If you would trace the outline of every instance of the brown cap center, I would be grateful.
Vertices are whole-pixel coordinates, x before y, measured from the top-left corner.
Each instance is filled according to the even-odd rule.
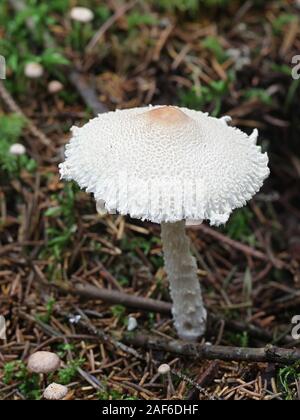
[[[159,124],[168,125],[172,125],[184,123],[189,121],[190,118],[183,112],[179,109],[175,107],[171,106],[164,106],[148,111],[144,114],[145,118],[146,116],[150,122]]]

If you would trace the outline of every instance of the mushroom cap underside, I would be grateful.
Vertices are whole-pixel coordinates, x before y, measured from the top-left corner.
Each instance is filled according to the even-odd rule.
[[[164,106],[150,106],[101,114],[81,128],[74,127],[72,139],[66,148],[66,161],[60,165],[60,172],[63,178],[75,180],[81,187],[94,194],[96,200],[110,213],[128,214],[134,218],[146,219],[157,223],[184,220],[209,219],[211,224],[219,225],[226,222],[234,208],[241,207],[261,188],[264,180],[269,174],[267,154],[261,152],[261,147],[256,145],[257,129],[249,136],[237,128],[228,126],[224,118],[218,119],[201,112],[183,108]]]

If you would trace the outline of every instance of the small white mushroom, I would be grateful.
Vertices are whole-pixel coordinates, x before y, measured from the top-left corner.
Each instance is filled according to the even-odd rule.
[[[60,366],[61,362],[59,358],[55,353],[44,351],[41,351],[34,353],[29,357],[27,365],[28,370],[35,373],[42,374],[47,374],[56,371]]]
[[[168,398],[170,398],[173,394],[174,396],[175,391],[172,379],[171,372],[171,367],[167,364],[163,364],[158,367],[158,373],[164,377],[168,377],[167,378],[167,385],[168,383],[167,390]],[[164,379],[165,382],[165,378]]]
[[[62,400],[66,396],[68,392],[68,388],[67,387],[60,384],[54,383],[52,383],[46,388],[43,394],[43,397],[47,400]]]
[[[31,79],[37,79],[42,77],[44,72],[44,70],[41,64],[33,62],[29,62],[31,63],[27,63],[25,66],[24,72],[25,76]]]
[[[130,316],[128,319],[127,331],[132,332],[130,331],[134,331],[138,326],[138,323],[135,317]]]
[[[48,88],[48,92],[51,94],[56,94],[62,91],[64,87],[62,83],[60,81],[54,80],[50,82],[49,81]]]
[[[25,154],[26,153],[26,149],[25,146],[19,143],[14,143],[16,144],[12,144],[9,149],[9,153],[15,156],[21,156]]]
[[[159,374],[164,375],[168,374],[171,370],[170,366],[167,364],[163,364],[158,367],[158,372]]]
[[[267,154],[261,153],[261,148],[253,143],[257,136],[256,130],[250,137],[237,128],[227,125],[228,117],[220,119],[211,117],[207,114],[189,109],[170,106],[151,106],[101,114],[81,128],[73,129],[73,136],[66,148],[66,160],[60,166],[61,176],[68,180],[74,180],[83,188],[94,195],[99,207],[110,213],[118,212],[124,215],[161,224],[163,251],[173,304],[172,312],[176,329],[180,338],[193,341],[204,335],[206,324],[206,311],[204,307],[195,259],[190,253],[190,243],[185,231],[185,223],[192,221],[209,220],[211,225],[225,224],[234,208],[243,207],[261,187],[265,179],[269,174]]]
[[[91,22],[94,18],[94,14],[93,11],[85,7],[73,7],[70,12],[70,17],[75,21],[83,23],[87,23]]]

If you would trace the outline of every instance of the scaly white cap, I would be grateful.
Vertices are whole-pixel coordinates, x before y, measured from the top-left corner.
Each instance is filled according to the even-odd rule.
[[[68,392],[68,388],[67,387],[60,384],[54,383],[52,383],[46,388],[43,394],[43,397],[47,400],[61,400],[66,396]]]
[[[73,127],[73,137],[66,148],[66,161],[60,165],[60,173],[63,178],[76,181],[81,187],[94,194],[96,201],[111,214],[117,211],[121,214],[158,223],[185,220],[201,220],[208,219],[212,225],[219,225],[226,222],[234,208],[241,207],[261,188],[264,180],[269,174],[267,153],[261,153],[261,147],[256,145],[257,129],[249,136],[238,129],[227,125],[228,117],[217,119],[199,111],[171,106],[151,106],[105,113],[93,119],[81,128]]]
[[[35,353],[34,353],[29,357],[27,365],[29,371],[36,373],[43,374],[45,374],[56,371],[60,366],[61,362],[59,358],[55,353],[44,351],[39,351]]]

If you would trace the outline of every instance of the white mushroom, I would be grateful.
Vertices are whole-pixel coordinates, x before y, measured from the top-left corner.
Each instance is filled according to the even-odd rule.
[[[164,377],[164,381],[166,376],[168,385],[167,389],[168,391],[168,400],[175,392],[174,385],[173,385],[171,373],[171,367],[167,364],[163,364],[158,367],[158,373]]]
[[[67,387],[60,384],[54,383],[52,383],[46,388],[43,394],[43,397],[47,400],[61,400],[66,396],[68,392],[68,388]]]
[[[62,91],[64,87],[62,83],[61,82],[57,80],[52,80],[54,81],[49,82],[48,87],[48,92],[51,94],[56,94]]]
[[[14,143],[16,144],[12,144],[9,149],[9,153],[15,156],[21,156],[25,154],[26,153],[26,149],[24,145],[19,143]]]
[[[85,7],[75,7],[71,9],[70,14],[71,19],[72,19],[75,21],[83,23],[87,23],[91,22],[94,18],[94,14],[93,11]]]
[[[44,70],[41,64],[33,62],[29,62],[31,63],[27,63],[25,66],[24,72],[25,76],[31,79],[37,79],[43,76]]]
[[[56,371],[60,366],[61,362],[58,356],[54,353],[49,352],[45,351],[40,351],[35,353],[34,353],[29,357],[27,365],[28,370],[35,373],[42,374],[47,374]]]
[[[101,114],[81,128],[73,128],[73,137],[66,148],[66,160],[60,167],[61,176],[66,179],[75,181],[89,192],[93,193],[97,202],[110,213],[116,210],[121,214],[161,224],[165,265],[168,276],[173,303],[173,314],[177,331],[182,339],[195,340],[205,333],[206,313],[203,304],[195,259],[190,255],[188,238],[185,233],[185,221],[208,219],[212,225],[219,225],[226,222],[234,208],[242,207],[261,187],[265,178],[269,175],[268,158],[254,142],[257,132],[250,137],[238,129],[224,124],[224,119],[218,119],[198,111],[170,106],[151,106]]]
[[[171,370],[170,366],[167,364],[163,364],[158,367],[158,372],[159,374],[164,375],[168,374]]]
[[[128,319],[127,331],[132,332],[130,331],[134,331],[138,326],[138,323],[135,317],[130,316]]]

